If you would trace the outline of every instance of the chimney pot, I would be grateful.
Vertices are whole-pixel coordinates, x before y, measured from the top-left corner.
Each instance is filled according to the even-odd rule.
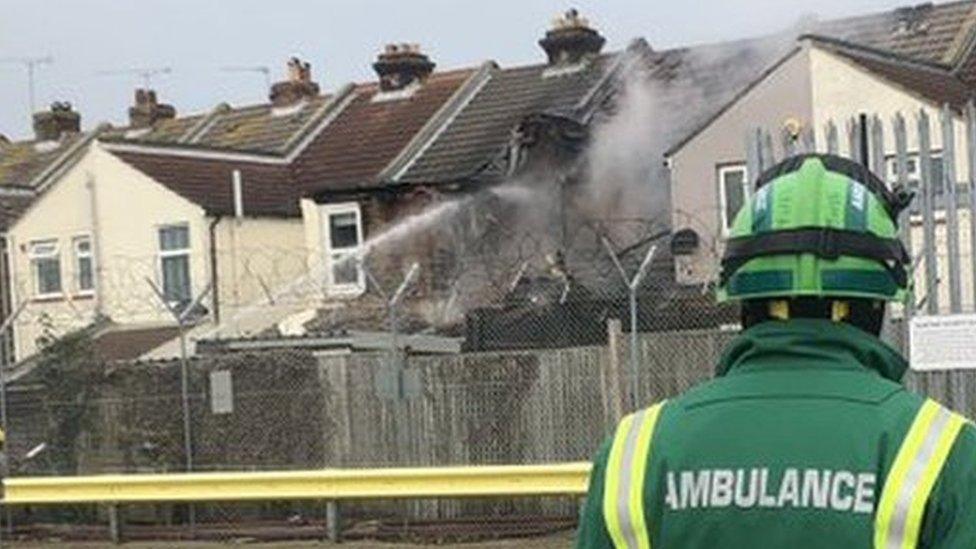
[[[433,71],[436,65],[422,52],[419,44],[401,43],[403,44],[387,44],[374,63],[373,67],[379,77],[379,83],[381,91],[394,91],[402,89],[415,82],[423,82]]]
[[[545,51],[551,65],[577,63],[585,58],[599,53],[605,43],[605,38],[591,26],[588,20],[580,15],[577,9],[571,9],[555,19],[551,29],[547,31],[545,37],[539,40],[539,44]]]
[[[139,88],[135,90],[135,101],[133,106],[128,109],[130,125],[133,128],[142,128],[151,127],[157,120],[170,119],[176,116],[175,108],[171,105],[158,103],[155,90]]]
[[[80,114],[73,110],[69,102],[53,102],[48,110],[33,114],[33,128],[35,132],[36,139],[40,141],[57,140],[67,133],[80,133]]]
[[[293,56],[287,63],[287,79],[272,85],[269,95],[270,102],[276,107],[283,107],[295,104],[308,97],[315,97],[320,91],[319,85],[311,80],[311,64]]]

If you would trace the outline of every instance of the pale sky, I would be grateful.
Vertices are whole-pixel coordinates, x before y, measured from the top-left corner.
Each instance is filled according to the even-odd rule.
[[[618,49],[640,35],[656,49],[753,36],[786,28],[803,15],[816,14],[822,19],[891,9],[905,3],[891,0],[821,0],[815,3],[792,0],[709,0],[664,2],[660,0],[307,0],[0,0],[0,59],[51,55],[55,63],[37,68],[36,84],[38,109],[57,99],[71,101],[82,114],[83,127],[90,128],[102,120],[124,125],[135,88],[143,82],[134,74],[99,75],[105,71],[167,67],[173,72],[153,79],[161,101],[173,104],[181,115],[208,110],[223,100],[235,105],[267,101],[267,89],[261,73],[223,73],[220,68],[232,65],[271,67],[273,81],[281,79],[286,59],[295,54],[312,63],[313,77],[326,90],[334,90],[349,81],[373,80],[371,62],[384,43],[417,41],[441,69],[479,64],[491,58],[504,66],[540,62],[545,56],[536,43],[557,13],[576,6],[608,40],[607,48]],[[31,135],[26,70],[16,63],[0,63],[0,132],[14,139]]]

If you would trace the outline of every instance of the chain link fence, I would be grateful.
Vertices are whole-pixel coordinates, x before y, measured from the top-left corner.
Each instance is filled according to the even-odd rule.
[[[735,309],[715,307],[708,288],[675,286],[671,259],[658,224],[637,220],[582,225],[559,247],[535,234],[509,235],[518,246],[467,248],[462,261],[421,263],[417,275],[365,261],[370,287],[358,299],[331,305],[308,299],[314,292],[294,285],[274,303],[252,309],[269,316],[285,299],[319,304],[296,336],[274,322],[247,337],[199,337],[188,365],[187,406],[183,407],[180,357],[134,361],[107,360],[98,352],[98,328],[82,329],[53,340],[26,370],[22,365],[8,391],[10,469],[13,476],[185,472],[190,460],[194,471],[244,471],[360,467],[526,464],[589,460],[617,421],[636,406],[673,395],[710,376],[719,353],[734,333]],[[470,536],[535,533],[573,525],[579,504],[572,498],[531,498],[515,500],[440,500],[342,504],[344,533],[353,537]],[[165,527],[223,539],[287,530],[289,536],[322,535],[328,510],[322,502],[270,502],[126,507],[126,521],[137,533]],[[16,508],[10,523],[22,534],[53,531],[56,524],[73,523],[79,536],[108,519],[104,509]],[[188,417],[191,459],[187,460],[184,419]],[[431,280],[430,271],[450,278],[450,284]]]

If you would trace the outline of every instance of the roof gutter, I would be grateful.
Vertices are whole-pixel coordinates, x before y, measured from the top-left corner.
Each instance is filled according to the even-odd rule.
[[[149,145],[109,140],[99,140],[100,145],[109,152],[115,152],[180,157],[199,159],[273,165],[287,165],[289,160],[283,157],[264,153],[260,154],[198,147],[162,145],[158,144]]]

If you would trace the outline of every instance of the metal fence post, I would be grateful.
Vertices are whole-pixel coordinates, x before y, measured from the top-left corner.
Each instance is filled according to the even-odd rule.
[[[926,296],[925,294],[926,310],[928,314],[937,314],[939,310],[938,272],[934,220],[934,186],[932,180],[932,170],[930,126],[930,118],[923,108],[918,114],[919,164],[919,174],[922,199],[923,233],[923,246],[925,263]]]
[[[954,118],[951,108],[948,104],[943,107],[941,116],[943,149],[942,159],[943,171],[942,189],[945,197],[946,219],[945,225],[947,244],[947,256],[949,287],[949,305],[951,313],[958,313],[962,312],[961,299],[961,284],[959,248],[958,219],[956,187],[956,167]]]
[[[189,369],[188,352],[185,329],[181,322],[178,326],[181,354],[180,362],[181,364],[181,402],[183,410],[183,422],[185,462],[185,467],[188,472],[193,471],[192,431],[189,402]]]
[[[907,160],[908,162],[907,130],[905,117],[899,112],[894,118],[893,123],[895,150],[895,188],[907,191],[909,186]],[[915,283],[915,268],[917,264],[913,251],[912,232],[911,228],[912,204],[901,212],[899,220],[899,235],[906,249],[910,262],[908,269],[909,282]],[[914,312],[915,301],[914,290],[914,284],[912,284],[913,292],[903,306],[902,350],[907,353],[910,340],[910,322]]]
[[[849,157],[856,162],[860,163],[861,161],[860,155],[861,149],[861,135],[859,122],[857,117],[853,117],[848,119],[846,127],[847,133],[849,153]]]
[[[186,472],[192,472],[194,468],[193,457],[192,432],[192,426],[189,396],[189,356],[186,335],[186,328],[192,314],[200,305],[213,288],[212,283],[208,283],[202,291],[187,305],[181,308],[177,305],[170,303],[163,291],[147,276],[146,281],[166,309],[173,317],[177,324],[180,343],[180,351],[181,402],[183,421],[183,436],[185,467]],[[195,529],[195,507],[191,503],[188,507],[188,522],[191,532]]]
[[[338,500],[329,500],[326,504],[326,534],[327,540],[333,543],[337,543],[341,541],[341,517]]]
[[[630,396],[631,404],[635,408],[639,405],[641,393],[639,379],[639,365],[638,308],[637,293],[656,252],[657,246],[653,244],[649,249],[633,278],[628,277],[625,270],[611,244],[605,237],[600,237],[607,252],[618,271],[628,291],[629,299],[630,323],[630,362],[629,366],[630,374]]]
[[[837,125],[832,120],[827,122],[825,130],[826,149],[828,153],[836,155],[839,154],[839,142]]]
[[[883,123],[879,116],[875,115],[870,118],[870,150],[871,152],[869,161],[872,172],[883,180],[886,180],[885,167],[886,162],[885,153],[884,132]]]
[[[966,132],[968,179],[968,199],[967,206],[969,218],[970,253],[970,263],[972,287],[973,310],[976,311],[976,103],[971,101],[966,108]]]
[[[754,128],[746,132],[746,148],[747,170],[747,175],[751,180],[755,180],[762,171],[761,154],[761,141],[759,128]]]
[[[117,546],[123,542],[123,513],[120,505],[116,504],[112,504],[107,507],[107,511],[109,524],[109,531],[110,541]]]

